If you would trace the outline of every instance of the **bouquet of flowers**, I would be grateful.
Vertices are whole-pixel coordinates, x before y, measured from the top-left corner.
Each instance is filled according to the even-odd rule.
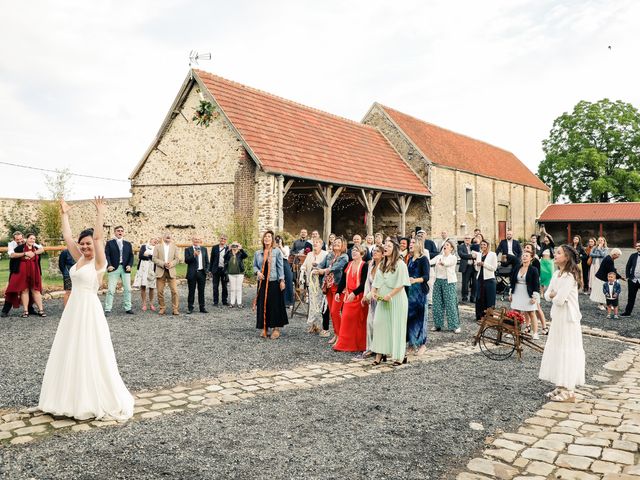
[[[192,119],[197,124],[206,127],[208,127],[213,118],[217,117],[216,110],[215,106],[210,102],[203,100],[201,100],[199,105]]]
[[[511,320],[516,324],[524,324],[525,322],[525,318],[523,314],[515,310],[510,310],[505,313],[505,317]]]

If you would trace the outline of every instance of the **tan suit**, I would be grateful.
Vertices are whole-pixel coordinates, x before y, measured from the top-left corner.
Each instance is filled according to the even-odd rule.
[[[179,298],[177,290],[177,284],[176,280],[177,276],[175,267],[179,261],[177,246],[173,242],[169,244],[168,254],[165,258],[165,254],[164,241],[155,247],[153,253],[152,260],[155,265],[155,269],[157,285],[156,284],[159,307],[159,313],[164,314],[166,309],[165,304],[164,291],[165,285],[168,281],[170,289],[173,313],[176,316],[179,312]],[[173,265],[169,268],[164,267],[169,261]]]

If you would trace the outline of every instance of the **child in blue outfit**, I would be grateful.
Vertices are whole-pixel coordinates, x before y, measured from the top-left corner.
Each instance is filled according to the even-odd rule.
[[[606,298],[607,312],[607,319],[618,319],[618,308],[619,298],[621,291],[621,286],[619,281],[617,280],[615,271],[607,273],[607,282],[603,284],[603,292]]]

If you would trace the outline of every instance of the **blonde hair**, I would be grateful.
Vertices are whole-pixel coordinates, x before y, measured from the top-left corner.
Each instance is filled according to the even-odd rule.
[[[360,254],[360,255],[364,260],[366,249],[362,244],[354,244],[351,249],[353,252],[353,250],[357,250]]]
[[[424,247],[424,243],[421,241],[415,241],[413,245],[413,258],[419,258],[423,256],[425,251]]]

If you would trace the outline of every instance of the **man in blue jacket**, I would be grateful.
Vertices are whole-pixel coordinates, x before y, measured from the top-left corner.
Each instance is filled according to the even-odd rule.
[[[121,226],[117,226],[114,231],[115,237],[107,242],[105,246],[105,251],[107,263],[108,289],[105,299],[104,311],[107,315],[111,312],[117,284],[119,280],[122,282],[124,292],[123,305],[127,314],[133,314],[131,299],[131,283],[130,274],[134,258],[132,244],[124,239],[124,228]]]

